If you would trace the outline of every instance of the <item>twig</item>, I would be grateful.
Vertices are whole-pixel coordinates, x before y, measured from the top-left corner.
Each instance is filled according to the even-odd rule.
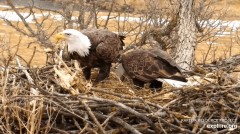
[[[85,132],[89,125],[89,123],[86,123],[84,127],[79,133],[79,134],[83,134]]]
[[[114,112],[110,113],[110,114],[106,120],[101,124],[101,126],[105,126],[107,123],[117,112]]]
[[[77,122],[75,118],[73,118],[74,124],[80,131],[82,130],[79,123]]]
[[[28,67],[30,67],[32,61],[35,55],[36,51],[36,47],[35,45],[33,52],[33,54],[31,56],[29,61],[28,62]]]
[[[106,89],[105,87],[105,89],[101,88],[101,89],[93,87],[92,86],[91,90],[97,92],[105,94],[109,94],[120,98],[129,99],[133,100],[133,99],[138,100],[142,100],[142,99],[138,97],[128,96],[130,95],[125,95],[117,93],[111,92],[111,91]]]
[[[70,110],[72,109],[68,107],[63,107],[63,106],[59,104],[54,101],[52,101],[46,98],[46,101],[49,102],[49,101],[53,103],[61,108],[61,110],[63,110],[67,112],[73,116],[89,123],[91,123],[89,124],[96,126],[94,124],[80,116],[80,114],[79,116],[77,112],[76,114],[74,110],[74,112]]]
[[[202,132],[203,130],[204,132],[204,129],[210,120],[216,112],[214,113],[211,114],[211,115],[201,128],[198,132],[197,134],[201,134]]]
[[[182,132],[190,133],[191,134],[196,134],[191,131],[187,129],[183,128],[180,127],[170,123],[166,121],[160,117],[159,118],[160,120],[166,124],[172,127],[181,131]]]
[[[99,122],[93,113],[90,108],[85,102],[84,100],[80,101],[82,100],[79,100],[84,106],[87,111],[87,112],[96,124],[100,130],[101,133],[104,134],[105,134],[105,130],[104,130]]]
[[[9,75],[9,70],[8,67],[5,71],[5,77],[3,79],[3,85],[2,92],[3,90],[2,94],[3,93],[2,99],[2,103],[4,107],[3,108],[3,116],[6,120],[6,129],[8,132],[12,132],[12,130],[10,124],[10,118],[7,116],[9,116],[8,113],[9,113],[8,111],[8,107],[6,107],[7,105],[7,91],[6,91]]]
[[[57,58],[60,62],[61,60],[61,62],[68,72],[69,74],[74,75],[74,74],[71,70],[66,64],[57,54],[58,53],[54,53],[54,54]]]
[[[238,101],[240,101],[240,97],[237,97],[229,93],[228,92],[227,96]]]
[[[58,128],[53,127],[51,127],[52,130],[62,134],[70,134],[66,131]]]
[[[113,117],[109,120],[111,120],[120,125],[127,130],[134,134],[141,134],[138,130],[133,127],[121,119],[117,117]],[[100,114],[96,112],[93,113],[99,118],[105,119],[108,117],[102,114]]]
[[[215,100],[212,100],[215,102],[223,106],[228,108],[230,110],[238,114],[240,114],[240,111],[238,110],[236,110],[232,108],[231,107],[219,102]]]
[[[42,106],[38,104],[37,106],[37,100],[35,99],[31,101],[30,102],[31,107],[32,105],[32,109],[30,113],[30,121],[28,125],[29,125],[30,129],[29,129],[31,134],[33,134],[37,128],[36,129],[36,125],[37,119],[36,121],[37,116],[36,118],[37,114],[37,110],[36,107],[40,106]],[[33,88],[30,88],[31,95],[39,95],[39,91]]]
[[[26,28],[27,28],[30,33],[30,34],[34,35],[35,34],[33,30],[30,26],[29,23],[26,22],[26,20],[20,13],[13,4],[11,0],[6,0],[8,5],[11,7],[21,20]]]
[[[167,134],[166,130],[164,129],[160,120],[161,119],[158,119],[158,123],[164,134]]]
[[[151,127],[155,128],[155,126],[152,121],[143,114],[136,111],[132,109],[132,108],[125,105],[121,103],[111,100],[104,99],[96,97],[90,97],[78,96],[78,98],[83,99],[88,99],[102,102],[109,103],[115,105],[119,107],[125,111],[134,115],[135,115],[140,118],[147,122]]]
[[[84,129],[83,127],[82,132],[81,130],[79,134],[81,134],[88,130],[88,128],[90,124],[88,122],[84,121]],[[84,113],[84,119],[87,120],[88,120],[88,114],[86,113]]]
[[[174,92],[175,91],[179,91],[182,89],[180,88],[172,88],[172,89],[165,91],[163,91],[159,93],[154,94],[149,96],[143,97],[143,99],[152,99],[160,96],[165,94]]]
[[[197,121],[195,118],[196,121],[193,126],[192,132],[196,133],[198,128],[199,128],[199,119],[201,119],[203,115],[204,111],[206,111],[206,107],[202,107],[197,117]]]
[[[34,85],[34,81],[31,77],[29,73],[27,71],[21,64],[17,56],[16,57],[16,61],[20,69],[23,71],[27,78],[29,83]]]

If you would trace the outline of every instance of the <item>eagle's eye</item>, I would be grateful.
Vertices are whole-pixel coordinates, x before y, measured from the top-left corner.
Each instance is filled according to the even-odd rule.
[[[72,34],[68,33],[65,33],[65,35],[70,36]]]

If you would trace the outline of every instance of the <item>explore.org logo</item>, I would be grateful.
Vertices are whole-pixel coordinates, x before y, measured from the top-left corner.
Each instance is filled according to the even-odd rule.
[[[217,128],[222,129],[228,129],[233,130],[237,129],[238,126],[236,124],[236,119],[182,119],[181,122],[185,122],[192,123],[198,122],[200,124],[206,124],[206,127],[208,128],[219,129]]]
[[[228,129],[233,130],[237,129],[238,126],[233,124],[207,124],[206,127],[208,128],[212,128],[216,129],[214,128],[224,129]]]

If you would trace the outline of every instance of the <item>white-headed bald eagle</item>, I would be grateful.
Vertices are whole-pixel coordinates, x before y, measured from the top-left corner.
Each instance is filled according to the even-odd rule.
[[[67,44],[68,48],[68,51],[70,55],[70,58],[78,61],[83,69],[83,73],[86,79],[89,80],[91,76],[91,69],[94,68],[99,68],[99,73],[94,83],[96,84],[101,81],[108,77],[110,72],[111,64],[117,62],[122,52],[124,45],[123,39],[126,37],[122,36],[121,36],[107,30],[103,29],[87,29],[80,31],[72,29],[66,29],[55,36],[58,41],[61,40],[65,40]]]
[[[150,83],[150,88],[162,88],[162,82],[166,82],[176,87],[180,87],[184,85],[187,85],[187,80],[182,74],[179,68],[179,67],[173,59],[165,52],[159,49],[155,48],[148,50],[143,50],[137,49],[122,55],[121,60],[121,64],[118,66],[117,71],[121,70],[122,75],[124,73],[133,80],[133,84],[139,87],[143,87],[145,83]]]

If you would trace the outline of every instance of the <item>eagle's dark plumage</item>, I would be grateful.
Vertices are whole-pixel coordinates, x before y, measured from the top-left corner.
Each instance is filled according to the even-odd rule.
[[[134,84],[140,87],[143,87],[145,83],[150,83],[150,88],[161,88],[162,86],[162,82],[166,79],[174,80],[183,82],[187,82],[187,80],[182,74],[178,66],[174,60],[165,52],[159,49],[154,48],[156,49],[144,50],[134,50],[125,54],[122,55],[121,62],[126,74],[131,78],[132,78]]]
[[[110,72],[111,64],[117,62],[122,52],[124,46],[124,42],[123,41],[124,37],[104,29],[87,29],[80,31],[82,32],[75,30],[71,29],[67,29],[62,32],[57,34],[56,38],[58,39],[56,40],[63,39],[67,42],[68,46],[68,51],[70,55],[70,58],[79,61],[80,65],[83,69],[83,73],[86,79],[89,80],[91,76],[91,69],[94,68],[99,68],[99,73],[95,81],[95,83],[97,83],[103,80],[108,77]]]

